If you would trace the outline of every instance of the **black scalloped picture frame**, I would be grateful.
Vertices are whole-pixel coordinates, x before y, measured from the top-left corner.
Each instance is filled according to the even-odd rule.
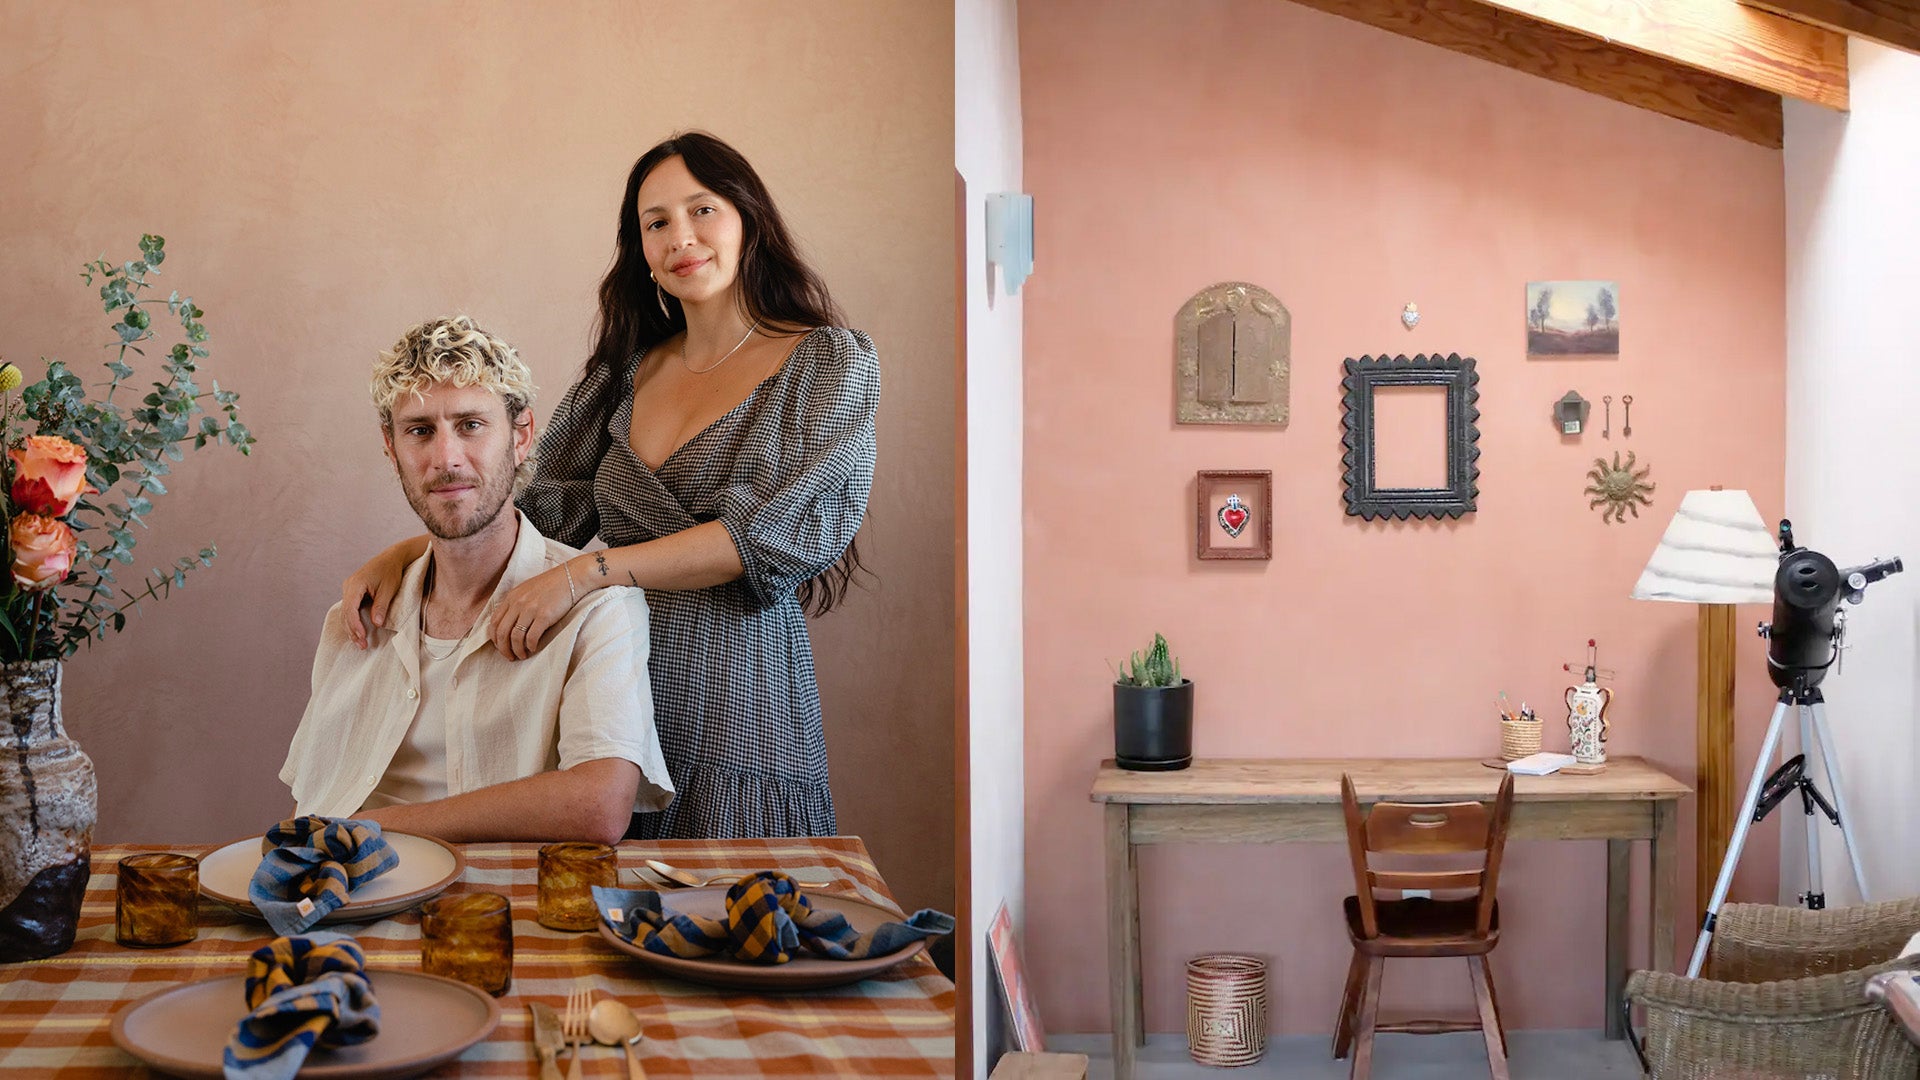
[[[1402,355],[1391,358],[1368,356],[1344,360],[1344,483],[1347,514],[1369,520],[1380,518],[1457,518],[1475,511],[1478,488],[1478,376],[1474,359],[1452,354],[1441,356],[1422,354],[1410,359]],[[1435,488],[1379,488],[1375,482],[1375,417],[1372,390],[1382,386],[1440,386],[1446,390],[1446,486]]]

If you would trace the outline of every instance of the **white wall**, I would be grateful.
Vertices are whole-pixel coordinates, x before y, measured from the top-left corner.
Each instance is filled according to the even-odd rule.
[[[1022,141],[1016,0],[959,0],[955,5],[955,163],[966,184],[967,439],[970,710],[971,861],[973,1056],[975,1076],[987,1076],[986,1039],[992,1000],[984,932],[1003,901],[1021,926],[1024,882],[1022,591],[1022,318],[1020,297],[1007,295],[985,261],[985,198],[990,192],[1021,191]]]
[[[1916,679],[1920,679],[1920,422],[1920,326],[1920,121],[1920,57],[1854,40],[1851,45],[1851,110],[1846,115],[1788,100],[1785,119],[1788,369],[1786,500],[1798,542],[1827,554],[1844,567],[1878,556],[1902,555],[1908,571],[1871,587],[1863,604],[1850,608],[1846,666],[1822,684],[1851,817],[1874,900],[1920,894],[1920,851],[1910,842],[1920,806],[1920,734],[1916,732]],[[1782,824],[1781,901],[1790,904],[1805,887],[1804,816],[1795,808]],[[1851,871],[1834,829],[1821,823],[1822,866],[1829,907],[1857,901]]]

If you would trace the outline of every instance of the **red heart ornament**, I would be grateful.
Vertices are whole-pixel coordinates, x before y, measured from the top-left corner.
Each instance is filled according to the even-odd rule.
[[[1237,538],[1243,531],[1250,517],[1249,512],[1237,494],[1230,494],[1228,498],[1217,514],[1218,522],[1230,538]]]

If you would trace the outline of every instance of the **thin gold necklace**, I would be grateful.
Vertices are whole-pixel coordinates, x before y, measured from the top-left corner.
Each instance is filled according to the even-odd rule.
[[[690,373],[701,374],[712,371],[722,364],[741,348],[757,329],[758,323],[756,319],[737,344],[718,360],[704,368],[696,369],[692,367],[686,354],[684,340],[681,352],[683,364]]]
[[[452,656],[458,649],[464,638],[459,640],[444,654],[436,653],[427,643],[427,636],[424,629],[424,620],[423,618],[422,641],[422,651],[426,653],[431,660],[438,661],[444,661]]]
[[[459,648],[464,636],[444,655],[435,653],[427,643],[427,625],[425,619],[426,608],[430,600],[430,594],[433,584],[433,570],[430,565],[423,588],[422,604],[420,612],[421,649],[433,661],[443,661],[450,658]]]

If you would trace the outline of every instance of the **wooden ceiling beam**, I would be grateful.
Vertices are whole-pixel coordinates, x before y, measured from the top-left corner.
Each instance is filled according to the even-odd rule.
[[[1303,5],[1656,112],[1775,149],[1782,146],[1782,107],[1779,95],[1476,0],[1294,0]]]
[[[1783,16],[1828,30],[1873,41],[1882,45],[1920,54],[1920,0],[1741,0],[1747,6]]]
[[[1729,0],[1481,0],[1492,6],[1766,91],[1840,110],[1847,108],[1847,46],[1845,34]],[[1835,0],[1810,0],[1814,3],[1831,3]]]

